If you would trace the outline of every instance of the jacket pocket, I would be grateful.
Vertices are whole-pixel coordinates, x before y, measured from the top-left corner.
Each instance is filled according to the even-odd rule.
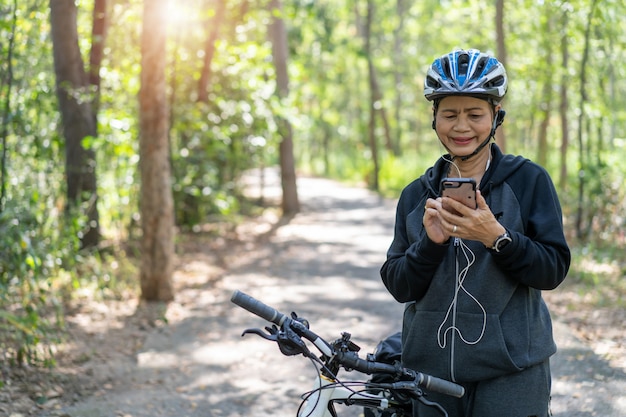
[[[489,379],[508,374],[523,370],[518,366],[512,358],[506,345],[499,317],[495,315],[487,315],[484,334],[474,337],[477,333],[477,325],[482,329],[484,316],[475,314],[458,313],[456,323],[457,331],[454,337],[454,355],[452,362],[456,381],[467,382]],[[465,341],[461,340],[460,334],[464,337]]]
[[[513,361],[506,346],[498,315],[487,315],[486,324],[483,315],[458,313],[453,327],[451,320],[444,321],[446,312],[419,311],[415,309],[415,304],[410,304],[405,308],[403,326],[402,362],[406,367],[447,379],[453,379],[460,382],[468,382],[487,379],[522,370]]]

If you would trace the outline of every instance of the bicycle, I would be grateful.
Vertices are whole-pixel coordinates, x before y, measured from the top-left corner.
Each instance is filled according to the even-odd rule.
[[[448,417],[447,413],[439,404],[427,400],[425,390],[461,398],[464,394],[464,388],[452,382],[402,367],[398,360],[391,363],[377,362],[371,353],[364,360],[357,355],[360,349],[352,340],[349,333],[343,332],[340,338],[330,343],[312,331],[308,321],[293,312],[288,316],[247,294],[237,290],[231,295],[231,302],[272,323],[272,327],[265,327],[265,331],[258,328],[250,328],[243,331],[242,337],[248,334],[254,334],[278,344],[281,353],[287,356],[302,355],[311,360],[317,371],[313,389],[301,395],[303,400],[297,411],[297,417],[338,417],[334,404],[342,404],[346,406],[360,406],[368,410],[374,410],[374,415],[388,415],[396,417],[412,416],[412,401],[416,400],[437,409],[444,417]],[[381,374],[389,376],[391,382],[385,383],[366,381],[342,381],[337,377],[341,368],[347,371],[356,371],[368,375]],[[317,356],[310,351],[307,342],[313,345],[321,355]]]

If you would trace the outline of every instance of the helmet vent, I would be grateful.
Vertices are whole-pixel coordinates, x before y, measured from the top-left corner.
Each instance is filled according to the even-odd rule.
[[[475,72],[476,76],[478,76],[482,74],[485,69],[486,66],[489,58],[483,57],[478,61],[474,74]]]
[[[429,76],[426,81],[426,85],[430,86],[432,88],[436,89],[441,88],[441,84],[435,79],[434,78]]]
[[[505,81],[504,77],[500,76],[495,78],[488,83],[487,82],[486,87],[499,87],[503,85]]]
[[[469,60],[469,56],[466,54],[460,54],[458,57],[458,75],[463,77],[464,76],[468,76]]]

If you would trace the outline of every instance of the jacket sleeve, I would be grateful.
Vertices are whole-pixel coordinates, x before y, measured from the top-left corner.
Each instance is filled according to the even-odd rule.
[[[569,269],[571,258],[571,254],[564,235],[562,212],[555,188],[547,172],[541,167],[533,182],[526,179],[524,186],[518,187],[519,193],[518,197],[522,216],[524,223],[524,232],[508,230],[512,238],[512,243],[506,246],[501,253],[492,253],[495,263],[513,278],[530,287],[543,290],[550,290],[556,288],[565,278]]]
[[[408,197],[409,193],[405,190],[401,196],[397,208],[393,241],[387,253],[387,259],[380,271],[382,280],[388,290],[398,302],[416,301],[422,298],[430,285],[432,278],[444,257],[449,245],[440,245],[433,242],[429,239],[423,228],[422,219],[424,208],[425,198],[420,202],[412,203]]]

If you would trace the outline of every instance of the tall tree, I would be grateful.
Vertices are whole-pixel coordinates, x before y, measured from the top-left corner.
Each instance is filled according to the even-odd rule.
[[[94,124],[96,132],[98,127],[97,119],[101,92],[100,91],[101,78],[100,77],[100,71],[104,54],[106,34],[108,22],[107,4],[107,0],[95,0],[94,4],[93,13],[92,38],[89,65],[89,83],[94,91],[93,108]]]
[[[290,121],[281,115],[278,120],[279,132],[282,138],[279,148],[280,156],[281,183],[283,195],[282,200],[282,207],[283,215],[289,216],[299,212],[300,208],[297,190],[294,155],[293,150],[293,130]],[[277,90],[278,97],[282,100],[287,98],[289,94],[288,55],[287,33],[283,15],[283,8],[280,0],[271,0],[270,5],[272,20],[268,30],[272,44],[273,60],[276,74]]]
[[[171,185],[171,171],[169,154],[168,127],[169,122],[167,105],[165,72],[166,56],[165,3],[161,0],[144,0],[143,19],[143,27],[141,41],[141,85],[139,95],[140,121],[140,171],[141,181],[140,204],[142,234],[141,243],[141,259],[140,278],[142,299],[150,301],[170,301],[175,296],[172,281],[174,262],[174,209]]]
[[[380,94],[372,56],[372,23],[374,12],[374,7],[373,0],[367,0],[367,12],[363,29],[364,43],[364,54],[367,58],[369,87],[370,95],[369,112],[368,139],[372,157],[373,167],[372,187],[375,191],[379,189],[379,178],[380,164],[378,154],[378,146],[376,138],[376,108],[380,98]]]
[[[561,129],[560,163],[559,186],[561,190],[565,190],[567,185],[568,166],[567,165],[567,152],[570,144],[569,133],[569,120],[568,115],[569,101],[568,94],[570,77],[568,73],[569,63],[569,43],[570,41],[567,30],[569,18],[567,8],[564,7],[562,11],[561,24],[562,31],[560,35],[561,55],[561,63],[562,71],[560,85],[560,97],[559,110]]]
[[[374,0],[367,0],[367,10],[363,29],[362,33],[364,45],[364,55],[367,61],[369,90],[370,94],[369,111],[368,140],[373,163],[373,173],[371,187],[375,190],[379,190],[379,175],[380,167],[378,143],[376,136],[376,118],[378,114],[382,123],[385,142],[385,148],[392,153],[394,153],[394,146],[391,136],[390,127],[385,108],[383,104],[383,93],[381,89],[374,61],[374,48],[372,44],[375,35],[372,28],[375,15],[375,4]]]
[[[550,122],[552,111],[553,85],[553,75],[554,71],[553,64],[553,42],[551,38],[546,35],[541,42],[542,46],[541,50],[545,57],[545,64],[543,67],[543,86],[539,104],[540,108],[540,120],[539,124],[537,154],[536,159],[539,164],[543,166],[547,166],[549,149],[548,140],[548,129]],[[544,5],[547,11],[542,16],[542,32],[549,34],[553,33],[553,14],[549,7]]]
[[[395,134],[392,145],[393,154],[398,157],[401,153],[401,147],[403,132],[401,120],[401,110],[403,106],[403,91],[402,87],[404,82],[402,69],[406,67],[406,62],[404,50],[404,40],[405,24],[408,7],[408,0],[396,0],[396,13],[397,25],[393,31],[393,60],[395,65],[393,69],[394,87],[394,92],[395,96],[393,113],[396,125]]]
[[[100,235],[99,228],[99,218],[97,206],[98,198],[97,190],[95,152],[91,149],[84,146],[83,141],[87,138],[96,136],[95,118],[89,88],[89,82],[79,48],[77,26],[77,6],[73,0],[50,0],[51,29],[57,92],[65,140],[65,161],[68,207],[83,206],[89,222],[81,237],[82,247],[93,247],[98,244]]]
[[[496,28],[497,50],[498,58],[506,68],[508,64],[507,59],[507,54],[505,41],[504,24],[505,15],[504,12],[504,0],[496,0]],[[499,129],[496,132],[496,138],[502,150],[506,152],[506,144],[505,125],[501,125]]]
[[[11,29],[9,41],[7,47],[7,55],[5,60],[7,68],[5,73],[0,79],[0,95],[4,96],[4,103],[2,103],[2,124],[0,128],[0,139],[2,146],[2,152],[0,155],[0,213],[4,210],[7,188],[7,156],[8,152],[7,145],[7,141],[9,121],[11,113],[11,92],[13,85],[13,53],[15,42],[15,36],[17,24],[17,8],[18,10],[17,0],[14,0],[13,5]]]
[[[580,100],[578,112],[578,134],[577,132],[579,151],[579,172],[578,195],[578,203],[575,222],[576,230],[576,234],[579,239],[585,238],[585,232],[583,222],[585,199],[585,187],[586,183],[585,174],[587,167],[585,149],[584,136],[585,106],[588,100],[587,85],[587,64],[589,60],[591,43],[591,37],[593,21],[593,17],[598,0],[593,0],[588,14],[584,36],[584,45],[583,54],[580,67]]]
[[[220,25],[224,19],[226,7],[226,0],[215,0],[215,14],[207,23],[207,25],[210,29],[204,48],[204,54],[203,65],[198,85],[198,102],[208,102],[208,87],[211,75],[211,66],[215,51],[215,46],[219,33]]]

